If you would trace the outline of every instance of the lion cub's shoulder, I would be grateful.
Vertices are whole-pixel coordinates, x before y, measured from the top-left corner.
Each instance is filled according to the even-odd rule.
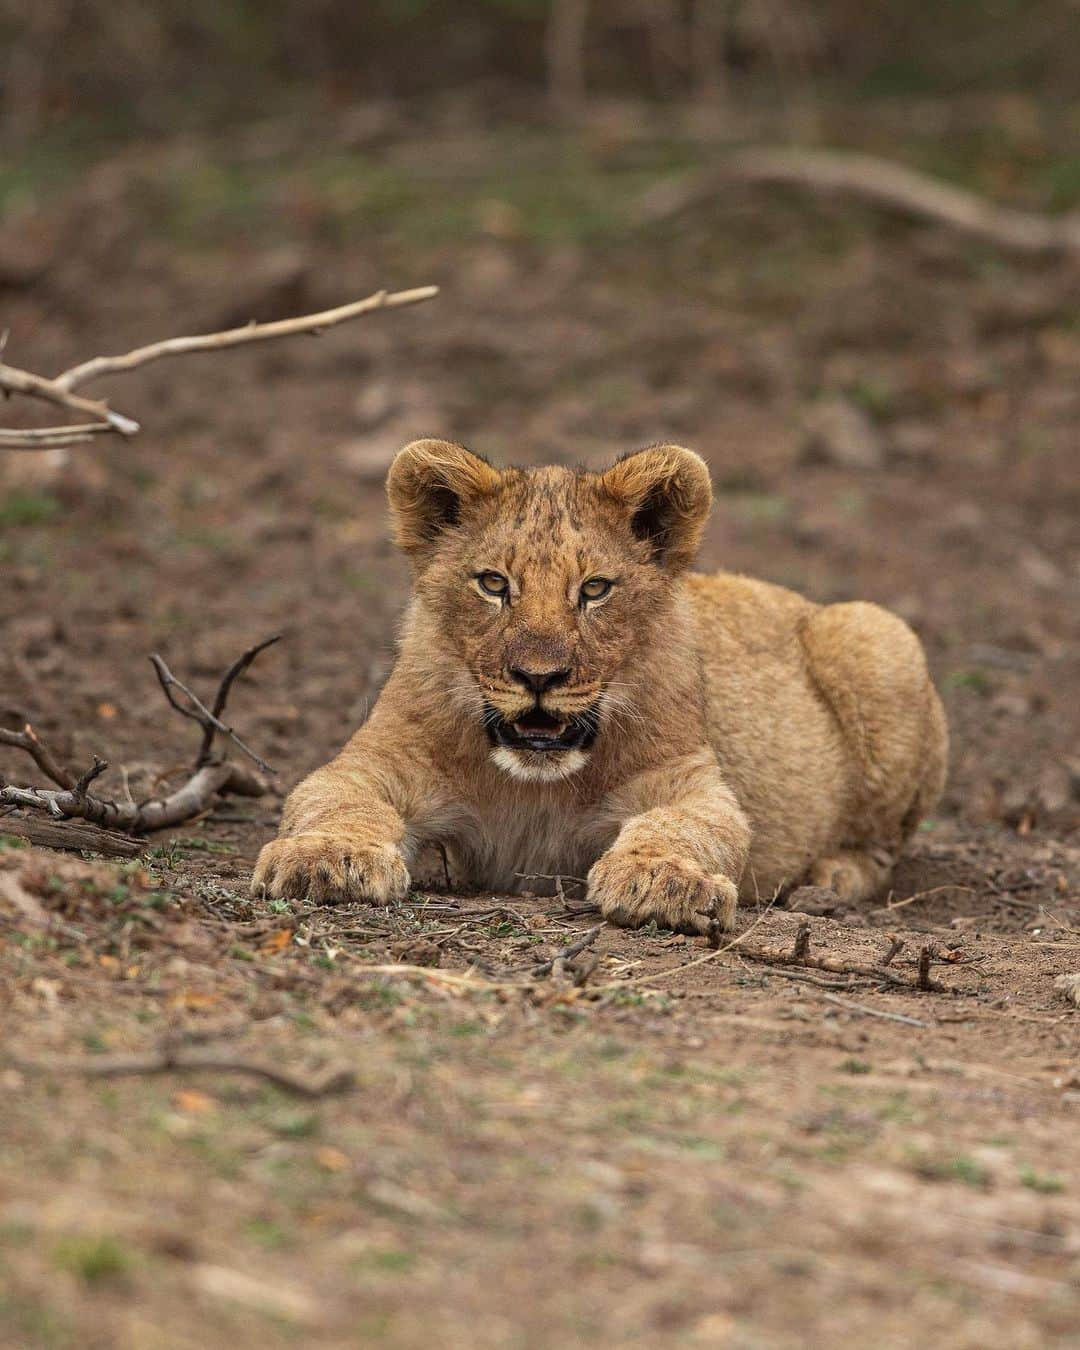
[[[742,649],[769,648],[774,649],[796,639],[802,626],[820,607],[792,590],[772,583],[733,573],[721,572],[713,574],[690,574],[686,579],[687,592],[697,629],[699,645],[704,653],[713,654],[734,646]]]

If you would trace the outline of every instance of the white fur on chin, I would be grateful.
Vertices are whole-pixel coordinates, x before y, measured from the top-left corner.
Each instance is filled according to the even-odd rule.
[[[491,750],[492,761],[510,775],[522,781],[537,782],[552,782],[571,776],[585,765],[588,756],[580,749],[572,749],[562,752],[546,752],[542,754],[532,754],[501,746]],[[528,760],[519,757],[528,753]]]

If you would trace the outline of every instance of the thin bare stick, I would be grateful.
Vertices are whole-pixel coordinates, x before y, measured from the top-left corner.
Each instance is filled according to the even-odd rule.
[[[249,648],[228,668],[219,685],[211,710],[211,717],[219,720],[225,710],[233,682],[246,671],[258,656],[265,650],[281,640],[282,634],[276,634]],[[203,740],[195,764],[196,770],[209,761],[217,728],[214,723],[205,725]],[[230,731],[229,735],[235,737]]]
[[[820,997],[831,1003],[859,1014],[921,1028],[925,1028],[929,1025],[922,1020],[902,1014],[874,1008],[851,1000],[840,997],[832,993],[825,993]]]
[[[44,1059],[27,1059],[14,1055],[9,1056],[11,1065],[24,1072],[91,1077],[109,1077],[158,1074],[179,1071],[206,1071],[244,1074],[261,1078],[286,1091],[305,1097],[316,1098],[345,1090],[353,1086],[356,1077],[351,1069],[342,1065],[331,1065],[315,1076],[300,1075],[271,1061],[232,1054],[227,1051],[200,1047],[142,1053],[85,1056],[55,1056]]]
[[[836,974],[856,975],[898,987],[917,988],[924,991],[949,992],[945,987],[932,981],[927,973],[925,984],[920,980],[914,983],[906,979],[890,968],[849,961],[835,957],[806,955],[798,959],[790,949],[774,948],[757,948],[740,945],[738,954],[747,959],[773,965],[794,965]]]
[[[67,789],[74,788],[76,780],[72,774],[57,762],[35,733],[30,723],[26,723],[22,732],[13,732],[0,727],[0,744],[6,745],[27,751],[44,774],[57,786]]]
[[[895,958],[903,949],[905,945],[904,940],[897,937],[893,937],[890,942],[890,946],[881,960],[881,966],[889,966]]]
[[[0,391],[7,393],[18,393],[39,399],[70,410],[94,417],[111,431],[126,435],[133,435],[140,429],[138,423],[110,410],[107,403],[85,398],[63,387],[57,382],[0,362]],[[8,431],[9,438],[20,434],[14,431]]]
[[[593,992],[609,992],[645,984],[680,974],[714,960],[728,952],[740,947],[745,940],[764,920],[775,904],[779,894],[779,889],[770,899],[749,927],[722,946],[714,948],[704,955],[682,965],[623,981],[612,982],[596,988]]]
[[[232,729],[220,721],[184,683],[174,676],[160,655],[154,654],[150,659],[163,691],[172,707],[186,717],[199,723],[210,736],[211,745],[215,731],[227,737],[264,772],[273,775],[277,772],[244,743]],[[173,687],[177,688],[191,701],[192,707],[188,709],[178,702],[172,691]],[[203,751],[209,749],[204,736],[203,748],[200,752],[201,763]]]
[[[95,435],[112,433],[115,429],[105,422],[91,423],[57,427],[32,428],[16,430],[0,429],[0,448],[16,450],[41,450],[61,448],[84,443],[92,439]]]
[[[948,883],[922,892],[917,893],[898,901],[893,901],[871,912],[877,913],[890,913],[946,891],[974,894],[974,888]]]
[[[533,978],[541,978],[552,973],[557,963],[561,961],[566,963],[570,962],[595,942],[605,925],[601,924],[586,931],[576,940],[562,949],[549,960],[540,963],[533,968],[532,973]]]
[[[426,286],[393,293],[381,290],[364,299],[314,314],[266,323],[252,322],[241,327],[210,334],[166,339],[118,356],[93,358],[62,373],[53,381],[59,388],[69,391],[102,376],[131,370],[170,356],[220,350],[246,344],[302,334],[318,335],[327,329],[374,311],[407,306],[433,299],[438,293],[437,286]]]
[[[314,314],[261,324],[253,322],[242,327],[209,334],[163,340],[117,356],[96,357],[65,370],[52,379],[0,362],[0,393],[30,396],[94,420],[69,426],[22,429],[0,429],[0,448],[18,450],[44,450],[83,443],[100,434],[134,435],[141,429],[138,422],[110,409],[107,402],[89,399],[74,392],[85,383],[103,376],[130,371],[166,357],[227,349],[240,345],[302,334],[317,335],[329,328],[377,310],[397,308],[429,300],[438,295],[438,287],[429,286],[393,293],[382,290],[362,300]]]
[[[1036,255],[1080,252],[1080,217],[1071,215],[1055,218],[996,205],[971,192],[940,181],[918,171],[873,156],[851,152],[782,147],[749,148],[726,157],[715,169],[696,171],[656,185],[639,202],[637,215],[641,223],[660,223],[715,198],[731,180],[799,186],[818,192],[849,194],[885,208],[932,221],[1015,252]]]

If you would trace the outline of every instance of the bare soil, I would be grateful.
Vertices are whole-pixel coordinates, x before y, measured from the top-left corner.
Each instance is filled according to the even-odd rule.
[[[362,718],[388,668],[408,575],[388,543],[380,482],[393,450],[418,433],[451,434],[502,462],[599,461],[662,437],[693,445],[709,458],[719,495],[703,563],[761,574],[823,600],[866,597],[896,608],[922,635],[949,712],[954,744],[949,792],[874,907],[746,910],[747,946],[789,946],[809,922],[812,955],[872,965],[900,938],[890,969],[909,980],[927,943],[938,993],[757,961],[669,933],[603,930],[582,987],[533,972],[596,920],[555,898],[413,895],[402,908],[321,910],[249,899],[246,877],[281,803],[231,800],[126,864],[7,844],[0,858],[0,1341],[6,1346],[909,1346],[1075,1346],[1080,1308],[1080,1017],[1054,983],[1080,966],[1080,474],[1077,459],[1080,270],[1068,263],[1022,264],[937,231],[784,195],[745,192],[657,231],[632,228],[629,206],[672,156],[603,141],[586,152],[534,136],[517,145],[448,128],[367,147],[301,142],[269,124],[230,144],[176,142],[113,155],[44,202],[11,202],[0,226],[0,292],[10,361],[44,371],[161,336],[315,309],[380,288],[438,282],[440,300],[309,340],[148,368],[102,390],[146,427],[139,439],[0,461],[0,719],[13,728],[27,720],[75,765],[106,756],[111,790],[144,792],[191,761],[198,731],[166,710],[146,657],[160,651],[180,677],[206,692],[236,653],[275,630],[287,635],[234,690],[232,722],[279,770],[280,792],[335,751]],[[241,1072],[192,1072],[113,1078],[40,1071],[36,1061],[204,1046],[311,1075],[328,1063],[352,1068],[353,1089],[308,1099]],[[803,430],[823,397],[865,418],[857,466]],[[40,781],[14,751],[0,751],[0,772],[11,781]],[[14,892],[38,902],[45,927],[9,900]]]

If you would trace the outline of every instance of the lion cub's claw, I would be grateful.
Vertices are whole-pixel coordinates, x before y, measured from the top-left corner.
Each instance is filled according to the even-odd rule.
[[[599,906],[604,917],[613,924],[637,928],[653,920],[660,927],[684,932],[709,935],[734,929],[738,894],[736,885],[727,877],[720,874],[708,875],[675,858],[644,858],[612,851],[599,859],[588,874],[588,897]]]
[[[411,883],[408,870],[398,850],[392,845],[365,846],[331,836],[308,833],[274,840],[262,849],[252,878],[252,891],[274,898],[304,898],[317,902],[360,901],[381,905],[404,899]]]

